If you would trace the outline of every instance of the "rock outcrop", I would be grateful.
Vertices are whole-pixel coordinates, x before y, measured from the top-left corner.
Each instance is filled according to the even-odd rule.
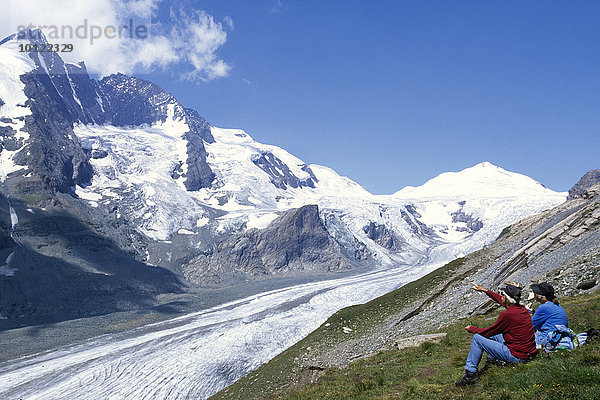
[[[220,244],[214,253],[196,258],[183,267],[183,271],[188,279],[202,285],[220,282],[233,274],[242,274],[255,277],[271,275],[284,275],[291,272],[308,274],[320,272],[343,270],[354,266],[353,257],[346,255],[343,249],[327,231],[322,223],[317,205],[309,205],[286,211],[277,218],[264,230],[252,229],[231,238]]]
[[[586,173],[569,191],[568,199],[571,200],[571,199],[580,198],[585,194],[586,190],[598,183],[600,183],[600,169],[594,169],[596,170],[591,170]]]
[[[366,234],[368,238],[372,240],[379,245],[389,250],[394,251],[400,251],[405,243],[406,242],[392,231],[386,228],[386,226],[378,224],[374,222],[370,222],[370,224],[362,228]]]
[[[317,181],[318,181],[314,174],[306,164],[301,169],[310,174],[310,179],[302,180],[295,176],[285,163],[284,163],[271,152],[265,152],[252,161],[256,165],[269,175],[274,186],[281,189],[304,187],[309,187],[314,188]]]

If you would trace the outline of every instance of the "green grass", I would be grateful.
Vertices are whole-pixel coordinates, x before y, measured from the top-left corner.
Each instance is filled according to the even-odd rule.
[[[459,258],[435,270],[423,277],[415,281],[408,283],[400,288],[366,303],[344,308],[335,313],[327,322],[331,325],[331,330],[338,329],[342,325],[350,327],[359,333],[363,330],[369,330],[379,323],[384,321],[390,315],[403,309],[416,299],[424,297],[435,289],[438,284],[448,281],[464,263],[464,258]]]
[[[289,399],[511,399],[600,399],[600,341],[596,342],[573,351],[560,351],[547,356],[543,353],[529,363],[505,367],[491,367],[482,374],[478,385],[462,388],[455,387],[454,382],[461,378],[470,343],[471,335],[463,330],[464,325],[489,326],[499,311],[490,314],[460,321],[443,330],[449,334],[440,344],[426,343],[417,348],[381,352],[373,357],[355,362],[343,369],[331,368],[319,379],[317,384],[286,392],[282,391],[274,393],[269,398]],[[563,299],[562,303],[569,316],[571,328],[577,332],[600,326],[600,294]],[[480,366],[484,364],[485,356]]]

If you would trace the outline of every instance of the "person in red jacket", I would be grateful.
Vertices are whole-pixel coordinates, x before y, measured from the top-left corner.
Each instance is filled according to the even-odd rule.
[[[465,373],[462,379],[456,383],[457,387],[477,383],[477,377],[478,365],[484,351],[488,354],[488,358],[492,361],[502,361],[512,364],[526,361],[536,355],[535,333],[529,311],[519,303],[521,295],[521,289],[512,285],[507,285],[501,289],[501,294],[495,293],[471,281],[472,288],[477,291],[485,292],[491,298],[507,309],[501,313],[494,324],[487,328],[478,328],[470,325],[465,327],[467,331],[474,334],[472,339],[471,348],[465,366]]]

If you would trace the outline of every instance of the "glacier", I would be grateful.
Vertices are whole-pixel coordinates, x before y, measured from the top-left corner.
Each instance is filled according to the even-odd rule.
[[[105,335],[75,346],[69,346],[16,360],[0,365],[0,397],[7,399],[126,399],[173,399],[206,398],[229,385],[287,348],[321,325],[329,316],[342,307],[366,302],[436,269],[440,265],[428,265],[415,269],[395,269],[368,273],[350,277],[298,285],[262,293],[178,318],[145,326],[119,335]]]

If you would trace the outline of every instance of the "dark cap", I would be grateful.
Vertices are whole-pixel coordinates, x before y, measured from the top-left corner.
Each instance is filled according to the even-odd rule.
[[[515,300],[515,301],[519,302],[521,297],[521,288],[518,287],[513,285],[507,284],[500,290],[503,292],[508,296]]]
[[[544,282],[545,283],[535,284],[531,285],[531,289],[532,289],[534,293],[545,296],[548,301],[552,301],[555,297],[554,292],[554,288],[550,285],[549,284]]]

